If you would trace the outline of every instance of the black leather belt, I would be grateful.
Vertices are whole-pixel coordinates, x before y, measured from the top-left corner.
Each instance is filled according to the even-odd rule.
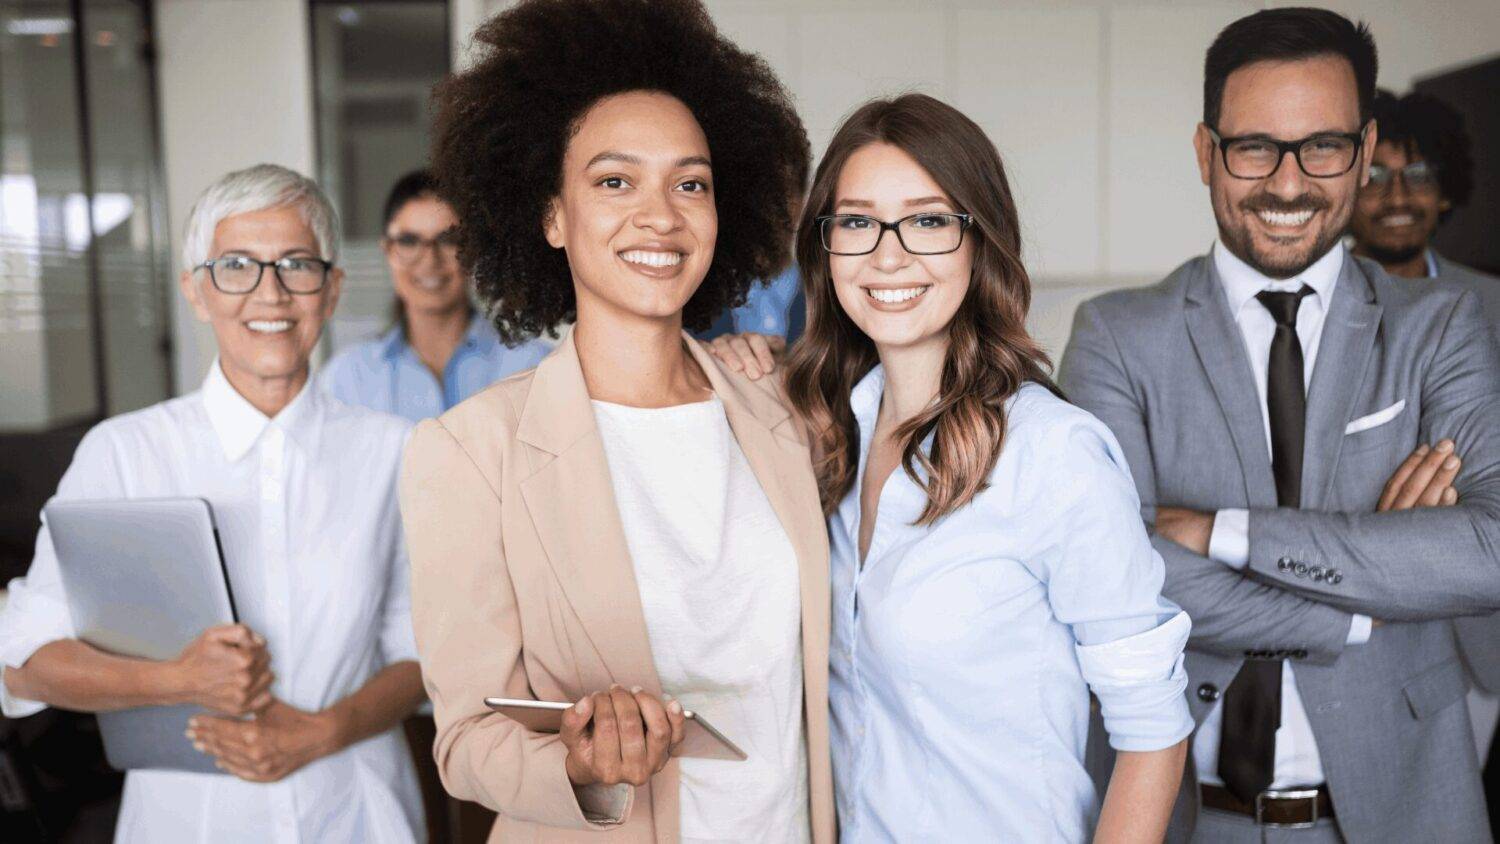
[[[1243,801],[1222,787],[1204,784],[1200,788],[1203,807],[1249,816],[1258,824],[1271,827],[1304,828],[1312,826],[1321,818],[1333,818],[1335,814],[1331,799],[1325,787],[1317,786],[1302,788],[1267,790],[1258,795],[1253,804]]]

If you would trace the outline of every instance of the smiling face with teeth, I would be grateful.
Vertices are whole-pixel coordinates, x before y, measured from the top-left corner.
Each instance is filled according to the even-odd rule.
[[[973,238],[964,237],[958,251],[934,255],[914,255],[904,249],[893,231],[886,231],[872,254],[852,256],[830,255],[828,261],[834,291],[846,315],[883,351],[932,345],[946,348],[948,327],[969,289],[973,266]],[[891,222],[920,212],[961,213],[930,173],[902,148],[878,141],[851,153],[840,172],[834,197],[833,213],[864,215]]]
[[[1373,257],[1384,265],[1400,264],[1418,259],[1425,251],[1443,213],[1451,206],[1437,187],[1415,190],[1402,179],[1394,179],[1386,190],[1375,190],[1368,186],[1360,192],[1351,224],[1351,230],[1356,240],[1356,251]],[[1397,143],[1381,142],[1376,147],[1373,162],[1396,172],[1422,159],[1417,150]],[[1426,272],[1425,261],[1419,261],[1422,271]]]
[[[307,380],[310,358],[324,324],[337,305],[343,274],[339,268],[330,269],[326,285],[319,293],[291,295],[278,283],[272,268],[264,269],[260,283],[248,295],[225,294],[215,288],[206,269],[182,272],[178,283],[199,321],[209,324],[215,336],[221,368],[232,386],[261,411],[272,415],[299,393]],[[209,256],[243,255],[265,262],[291,256],[323,257],[316,236],[296,207],[285,206],[231,215],[217,222]]]
[[[1377,136],[1373,125],[1366,131],[1356,164],[1344,175],[1317,179],[1306,175],[1289,153],[1271,176],[1263,179],[1239,179],[1230,175],[1207,126],[1200,123],[1194,140],[1202,181],[1209,186],[1221,242],[1234,254],[1270,278],[1292,278],[1334,248],[1349,223],[1356,193],[1365,180]],[[1232,72],[1225,81],[1217,130],[1221,137],[1262,136],[1279,140],[1295,140],[1322,133],[1351,133],[1360,131],[1359,97],[1353,67],[1340,56],[1319,56],[1300,60],[1253,62]]]
[[[708,141],[691,111],[679,100],[664,93],[637,91],[614,95],[599,101],[582,117],[564,155],[561,185],[543,230],[550,245],[565,250],[574,285],[580,325],[599,317],[665,323],[675,330],[682,325],[682,310],[709,271],[718,231]]]
[[[449,204],[433,195],[427,194],[409,200],[396,211],[386,228],[386,239],[383,246],[396,294],[408,312],[418,311],[436,314],[447,314],[468,308],[469,302],[462,272],[452,250],[428,245],[458,224],[457,216]],[[424,243],[410,263],[402,260],[393,242],[404,235],[415,235]]]

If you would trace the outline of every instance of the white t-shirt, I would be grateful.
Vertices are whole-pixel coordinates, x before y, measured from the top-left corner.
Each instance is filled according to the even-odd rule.
[[[809,839],[806,751],[804,730],[798,565],[793,547],[735,439],[718,398],[704,402],[650,410],[600,402],[593,403],[643,607],[653,657],[664,691],[700,713],[749,754],[748,761],[680,759],[681,840],[802,842]]]

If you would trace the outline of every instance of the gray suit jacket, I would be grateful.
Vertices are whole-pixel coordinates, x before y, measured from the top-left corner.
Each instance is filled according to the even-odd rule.
[[[1191,614],[1194,626],[1187,657],[1190,705],[1200,723],[1247,658],[1292,658],[1343,833],[1350,841],[1487,841],[1490,835],[1469,719],[1462,703],[1467,687],[1451,618],[1500,610],[1500,346],[1489,331],[1474,295],[1442,281],[1416,286],[1393,279],[1371,261],[1347,259],[1329,305],[1308,398],[1302,496],[1304,509],[1279,509],[1257,394],[1247,352],[1209,257],[1190,260],[1158,285],[1106,294],[1080,305],[1059,377],[1068,397],[1109,424],[1127,455],[1149,527],[1158,503],[1211,511],[1233,507],[1250,509],[1250,562],[1243,573],[1154,535],[1153,543],[1166,562],[1165,594]],[[1374,514],[1385,480],[1417,444],[1452,436],[1464,458],[1457,506]],[[1197,815],[1197,790],[1191,762],[1170,838],[1186,839]],[[1366,644],[1344,647],[1354,612],[1384,621]],[[1346,424],[1406,401],[1390,422],[1345,436]]]
[[[1455,621],[1462,656],[1474,684],[1490,694],[1500,694],[1500,616],[1460,618]],[[1492,330],[1500,335],[1500,280],[1463,265],[1451,261],[1440,255],[1435,255],[1439,280],[1447,281],[1474,292],[1482,303],[1485,316]]]

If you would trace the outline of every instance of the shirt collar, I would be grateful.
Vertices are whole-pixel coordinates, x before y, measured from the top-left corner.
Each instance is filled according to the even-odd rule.
[[[861,379],[852,390],[850,398],[851,408],[859,424],[863,427],[871,427],[878,412],[883,392],[885,378],[882,365],[878,364]]]
[[[396,358],[408,347],[401,325],[397,325],[388,330],[379,340],[381,357],[388,360]]]
[[[1325,311],[1343,265],[1346,251],[1342,242],[1337,243],[1324,255],[1297,276],[1283,280],[1273,279],[1259,272],[1235,255],[1220,242],[1216,242],[1212,251],[1213,262],[1228,299],[1231,313],[1237,318],[1241,311],[1259,292],[1269,289],[1296,289],[1296,285],[1304,284],[1312,288]]]
[[[202,399],[211,424],[229,461],[238,461],[254,446],[267,427],[274,426],[288,436],[288,440],[306,447],[311,445],[315,425],[316,389],[310,389],[311,379],[291,402],[273,418],[266,417],[233,387],[223,373],[220,362],[216,356],[202,387]]]
[[[498,333],[490,322],[476,311],[471,317],[465,333],[460,343],[460,348],[486,348],[499,343]],[[386,332],[379,340],[381,357],[391,361],[403,353],[410,347],[402,329],[399,325]]]

